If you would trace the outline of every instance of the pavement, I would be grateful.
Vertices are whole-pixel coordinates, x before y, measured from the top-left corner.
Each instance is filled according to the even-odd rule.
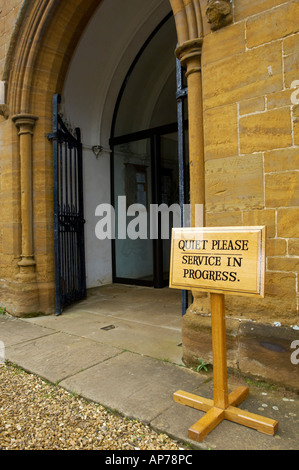
[[[61,316],[52,315],[21,319],[6,315],[0,316],[0,340],[4,343],[5,359],[26,370],[81,396],[100,404],[126,417],[136,419],[196,450],[299,450],[299,397],[295,392],[276,387],[259,386],[252,380],[249,385],[250,395],[239,407],[259,415],[277,420],[280,425],[274,437],[224,419],[200,444],[188,438],[188,429],[204,416],[204,412],[174,402],[172,393],[181,390],[207,398],[213,398],[213,376],[210,372],[199,373],[184,366],[182,359],[180,292],[168,289],[157,290],[149,288],[118,285],[111,285],[89,290],[86,299],[66,309]],[[245,378],[228,375],[229,391],[245,383]]]

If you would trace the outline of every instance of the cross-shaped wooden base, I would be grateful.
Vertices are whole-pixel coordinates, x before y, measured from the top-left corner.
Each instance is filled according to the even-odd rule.
[[[248,397],[250,390],[246,387],[240,386],[228,395],[228,407],[224,409],[216,407],[213,400],[200,397],[190,393],[182,391],[177,391],[173,396],[175,402],[206,412],[206,415],[189,428],[188,435],[190,439],[200,442],[219,424],[225,419],[252,428],[269,435],[274,435],[278,428],[278,422],[237,408],[240,403]]]
[[[187,392],[178,391],[172,396],[175,402],[206,412],[206,414],[190,428],[188,434],[190,439],[200,442],[220,423],[225,419],[252,428],[269,435],[274,435],[278,428],[278,422],[237,408],[249,395],[249,388],[242,386],[238,387],[228,395],[227,378],[226,353],[226,340],[224,306],[224,294],[211,294],[212,327],[214,367],[214,400],[203,398]]]

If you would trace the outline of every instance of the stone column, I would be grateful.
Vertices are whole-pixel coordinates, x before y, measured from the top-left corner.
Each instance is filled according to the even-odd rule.
[[[186,41],[176,49],[176,55],[182,64],[186,69],[186,73],[188,89],[188,109],[189,131],[189,156],[190,188],[191,220],[191,226],[196,227],[205,226],[205,175],[204,152],[203,115],[202,85],[201,66],[202,38],[198,38]],[[187,312],[192,313],[207,312],[209,308],[208,298],[207,294],[196,291],[193,291],[193,302]],[[187,316],[183,319],[186,323]]]
[[[181,63],[186,69],[186,73],[188,88],[188,108],[189,130],[189,154],[190,176],[190,192],[191,214],[191,226],[204,226],[205,220],[205,185],[204,162],[203,116],[202,95],[201,61],[202,39],[193,39],[185,42],[176,49],[176,54]],[[200,206],[201,211],[195,211],[196,204]]]
[[[36,276],[33,241],[33,223],[32,184],[32,143],[35,124],[38,118],[29,114],[19,114],[12,117],[12,119],[18,129],[19,141],[20,169],[21,203],[21,222],[22,244],[21,259],[18,264],[20,269],[17,279],[23,285],[18,287],[19,291],[19,295],[24,301],[22,310],[22,314],[31,313],[37,313],[39,308],[37,283],[36,282]]]

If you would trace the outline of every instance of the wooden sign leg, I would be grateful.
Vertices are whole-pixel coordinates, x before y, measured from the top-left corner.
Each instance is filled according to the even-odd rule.
[[[213,367],[214,389],[214,400],[199,397],[190,393],[179,390],[173,396],[175,402],[206,412],[206,415],[189,428],[188,434],[191,439],[200,442],[224,419],[252,428],[269,435],[274,435],[278,428],[278,423],[277,421],[262,417],[236,408],[242,401],[248,397],[249,391],[248,387],[239,386],[232,392],[228,395],[227,370],[226,341],[225,310],[225,302],[223,294],[211,294],[212,337],[213,347]]]
[[[214,406],[224,410],[228,405],[228,396],[227,373],[226,337],[225,312],[225,304],[224,295],[211,293],[211,305],[212,327],[213,358],[217,358],[213,365],[214,383]]]

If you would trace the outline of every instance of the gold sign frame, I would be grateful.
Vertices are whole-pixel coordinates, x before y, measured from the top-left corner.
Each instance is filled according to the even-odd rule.
[[[249,227],[220,227],[178,228],[172,229],[170,273],[169,288],[201,291],[205,292],[260,297],[266,296],[264,290],[266,262],[266,226]]]

